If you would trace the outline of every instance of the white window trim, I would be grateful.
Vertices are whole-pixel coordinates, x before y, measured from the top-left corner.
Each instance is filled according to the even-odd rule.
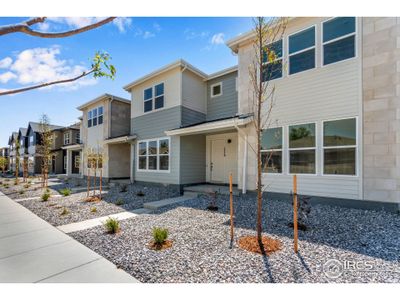
[[[263,177],[264,176],[267,175],[271,175],[275,176],[279,175],[283,175],[285,174],[284,165],[285,167],[284,158],[284,152],[285,144],[284,146],[285,140],[285,130],[284,126],[276,126],[278,127],[273,127],[264,129],[264,130],[280,128],[282,129],[282,148],[280,149],[275,149],[261,150],[261,153],[281,152],[282,154],[282,162],[281,170],[283,170],[279,173],[280,172],[275,173],[267,172],[262,172]]]
[[[358,57],[358,43],[357,39],[358,25],[358,19],[359,18],[355,17],[355,31],[352,33],[347,34],[337,38],[330,40],[326,42],[323,41],[323,33],[324,23],[325,23],[338,17],[332,17],[330,18],[325,20],[321,22],[321,68],[333,65],[350,60],[355,59]],[[355,37],[355,41],[354,45],[355,49],[355,53],[354,57],[349,58],[325,65],[324,62],[324,45],[326,45],[348,37],[351,37],[349,36],[353,36]]]
[[[352,117],[347,117],[331,119],[324,120],[322,121],[321,136],[321,168],[322,166],[321,174],[322,176],[333,177],[339,177],[358,178],[359,176],[359,143],[358,138],[359,140],[359,134],[358,132],[359,128],[358,119],[357,115]],[[324,146],[324,123],[327,122],[334,121],[347,120],[350,119],[355,119],[356,123],[356,143],[355,145],[343,146]],[[341,174],[325,174],[324,171],[324,150],[327,149],[345,149],[348,148],[354,148],[355,150],[355,164],[356,162],[355,171],[355,175]]]
[[[64,145],[66,145],[70,144],[70,134],[69,132],[65,132],[63,138],[64,136]]]
[[[165,109],[165,82],[163,81],[150,86],[149,86],[143,89],[143,98],[142,96],[143,104],[143,113],[145,114],[149,113],[163,109]],[[155,102],[156,98],[160,97],[163,96],[164,98],[164,103],[163,107],[155,109]],[[159,85],[162,84],[164,85],[164,93],[160,95],[156,96],[155,91],[156,93],[155,87]],[[146,100],[144,98],[146,89],[147,91],[148,89],[152,89],[152,98],[150,98]],[[147,101],[152,101],[152,109],[146,112],[145,111],[145,102],[149,102]]]
[[[287,45],[288,57],[287,55],[288,62],[287,75],[288,77],[298,75],[296,74],[301,74],[305,72],[313,70],[317,68],[317,49],[316,45],[318,41],[317,38],[317,28],[316,24],[310,26],[297,31],[287,36]],[[315,64],[314,68],[312,68],[305,70],[292,74],[290,74],[290,57],[300,53],[305,52],[312,49],[314,49],[314,56]],[[290,46],[290,40],[289,42],[290,37],[296,34],[307,30],[311,28],[314,28],[314,46],[309,47],[295,52],[291,54],[289,50]]]
[[[150,139],[140,140],[137,143],[136,158],[136,171],[139,172],[163,173],[170,173],[171,169],[171,141],[170,137],[160,137],[158,138],[154,138]],[[168,140],[169,149],[168,154],[161,154],[161,156],[168,156],[169,159],[168,170],[161,170],[159,169],[160,165],[159,163],[160,159],[160,154],[158,153],[159,149],[159,144],[160,140]],[[148,150],[148,143],[151,141],[156,141],[157,143],[157,154],[155,155],[149,155],[152,156],[157,156],[157,169],[155,170],[149,170],[148,167],[149,162],[148,157],[149,157]],[[139,169],[139,158],[142,157],[146,157],[146,169]],[[139,144],[142,143],[146,143],[146,155],[139,155],[139,149],[140,151]]]
[[[221,82],[215,83],[210,86],[210,96],[211,98],[215,98],[223,95],[223,85],[222,80]],[[213,87],[220,85],[220,93],[218,94],[213,94]]]
[[[287,174],[290,175],[311,176],[318,176],[318,172],[319,168],[318,163],[318,148],[317,141],[318,131],[317,122],[302,122],[298,123],[287,125],[287,142],[288,140],[287,149],[287,160],[286,164],[287,168]],[[296,151],[298,150],[314,150],[315,152],[315,173],[291,173],[290,170],[290,151]],[[312,147],[290,148],[290,127],[293,126],[301,125],[305,125],[307,124],[314,124],[315,128],[315,145],[316,146]]]
[[[284,65],[283,65],[285,54],[285,39],[282,37],[281,39],[271,43],[267,44],[267,46],[279,41],[282,40],[282,56],[280,58],[276,58],[273,62],[269,62],[269,61],[263,63],[263,66],[274,63],[280,60],[282,61],[282,76],[274,79],[269,80],[268,82],[270,82],[275,80],[279,80],[283,78],[284,78]],[[264,80],[263,82],[265,82]]]

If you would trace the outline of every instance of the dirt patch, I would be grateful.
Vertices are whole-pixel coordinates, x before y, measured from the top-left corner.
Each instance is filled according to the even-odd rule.
[[[239,247],[247,251],[260,254],[269,256],[271,254],[282,249],[282,244],[279,240],[271,238],[266,236],[262,236],[262,241],[260,244],[256,236],[242,236],[238,241],[238,243]]]
[[[150,242],[148,246],[150,250],[155,250],[159,251],[160,250],[164,250],[169,248],[172,247],[173,242],[170,240],[166,240],[164,243],[160,244],[153,242],[155,241]]]
[[[87,202],[97,202],[101,201],[101,200],[99,196],[92,196],[85,198],[84,201]]]

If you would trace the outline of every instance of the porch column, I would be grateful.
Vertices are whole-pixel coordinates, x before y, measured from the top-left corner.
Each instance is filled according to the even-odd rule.
[[[247,169],[248,143],[247,134],[245,134],[244,137],[244,142],[243,161],[243,166],[242,171],[243,169],[242,180],[242,193],[245,194],[246,194],[247,188],[246,184],[247,182]]]
[[[130,143],[130,182],[133,183],[134,181],[134,177],[135,157],[135,147],[134,143]]]
[[[66,156],[67,160],[66,167],[67,165],[66,170],[67,177],[68,176],[72,175],[71,174],[71,164],[70,166],[71,161],[70,157],[71,155],[71,151],[69,150],[67,150]]]

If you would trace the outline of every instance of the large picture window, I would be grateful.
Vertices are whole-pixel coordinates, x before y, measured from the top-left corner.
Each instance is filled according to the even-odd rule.
[[[138,170],[159,171],[169,171],[170,153],[170,142],[169,138],[161,138],[159,139],[150,140],[146,141],[142,141],[138,143]]]
[[[282,148],[283,144],[282,127],[274,128],[267,129],[262,131],[261,145],[261,149],[262,171],[264,173],[282,173]]]
[[[283,77],[282,76],[282,67],[283,47],[283,43],[282,39],[266,46],[264,50],[263,61],[263,81],[267,81]]]
[[[327,65],[336,62],[355,57],[356,47],[355,49],[356,27],[356,21],[355,17],[338,17],[327,21],[323,23],[323,65]]]
[[[323,165],[324,174],[345,175],[356,175],[356,153],[357,147],[356,118],[349,119],[346,119],[330,121],[325,121],[323,124],[323,147],[324,167]]]
[[[315,123],[308,123],[310,124],[305,124],[289,126],[289,172],[293,174],[316,174],[316,156]]]
[[[159,109],[164,107],[164,83],[161,83],[149,88],[148,88],[144,90],[143,98],[144,104],[144,112],[148,112],[150,111]]]
[[[315,68],[315,26],[289,36],[289,74],[293,74],[301,72],[310,69]]]

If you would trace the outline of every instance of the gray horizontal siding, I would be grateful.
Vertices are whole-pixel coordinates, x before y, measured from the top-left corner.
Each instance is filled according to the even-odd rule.
[[[186,126],[202,122],[206,120],[206,118],[205,114],[188,108],[184,106],[182,106],[182,126]]]
[[[236,82],[237,72],[233,72],[223,76],[213,79],[207,82],[207,120],[211,120],[229,117],[236,115],[238,111],[238,94],[236,90]],[[217,97],[211,98],[211,87],[213,84],[222,82],[222,95]]]
[[[177,106],[172,108],[171,108],[153,112],[131,119],[131,130],[132,134],[136,134],[139,140],[140,139],[157,138],[166,135],[163,133],[167,130],[178,128],[181,126],[181,106]]]
[[[181,159],[180,174],[180,183],[185,184],[202,183],[206,181],[206,139],[205,135],[195,135],[193,136],[185,136],[181,137],[181,150],[180,155]]]

